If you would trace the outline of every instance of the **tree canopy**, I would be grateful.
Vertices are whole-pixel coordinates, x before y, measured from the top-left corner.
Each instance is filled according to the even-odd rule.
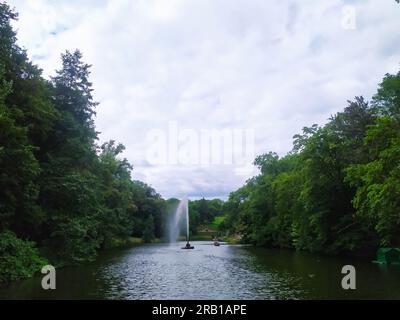
[[[0,3],[0,190],[0,270],[15,270],[11,272],[0,272],[0,283],[24,277],[40,270],[40,261],[47,259],[55,265],[72,264],[93,260],[101,249],[126,241],[130,237],[139,237],[148,242],[161,235],[164,200],[151,187],[141,182],[133,181],[131,176],[132,166],[127,160],[119,158],[125,147],[111,140],[99,146],[94,120],[98,103],[94,101],[90,79],[90,65],[86,64],[80,51],[66,52],[61,55],[62,66],[50,80],[43,79],[41,70],[28,59],[26,52],[17,45],[16,35],[11,26],[11,21],[17,19],[17,15],[6,3]]]
[[[257,157],[254,163],[260,170],[260,174],[250,180],[238,190],[230,194],[229,200],[223,205],[223,212],[227,217],[221,227],[226,233],[239,235],[242,241],[261,245],[290,248],[326,253],[371,254],[379,246],[400,246],[400,73],[391,75],[387,73],[370,103],[362,97],[357,97],[342,111],[331,117],[328,123],[323,126],[314,125],[303,129],[302,133],[294,137],[293,150],[283,157],[271,152]]]

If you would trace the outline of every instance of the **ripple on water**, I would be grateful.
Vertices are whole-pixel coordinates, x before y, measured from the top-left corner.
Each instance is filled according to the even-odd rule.
[[[161,245],[145,246],[132,250],[117,262],[103,269],[99,276],[107,285],[107,298],[122,299],[257,299],[296,298],[299,292],[287,285],[294,280],[288,276],[283,276],[270,272],[260,272],[253,257],[244,250],[230,246],[215,247],[198,243],[195,250],[180,250],[179,246],[169,246]]]

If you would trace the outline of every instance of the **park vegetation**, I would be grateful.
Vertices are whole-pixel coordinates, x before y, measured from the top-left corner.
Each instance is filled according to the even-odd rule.
[[[41,70],[29,60],[25,51],[17,45],[16,35],[11,26],[11,21],[17,18],[17,14],[4,3],[0,3],[0,284],[32,275],[49,261],[56,266],[81,263],[94,260],[100,250],[125,243],[132,237],[137,237],[149,242],[161,236],[164,201],[156,191],[146,184],[131,179],[132,165],[125,159],[119,159],[124,146],[113,141],[99,145],[93,118],[97,105],[92,96],[92,84],[89,79],[90,67],[82,61],[82,55],[79,51],[62,53],[62,66],[50,80],[43,79]]]
[[[133,243],[163,240],[168,219],[178,201],[177,199],[164,200],[152,187],[140,181],[132,180],[133,166],[120,156],[126,147],[113,140],[100,144],[94,122],[97,106],[92,95],[93,91],[90,79],[90,65],[84,63],[80,51],[66,52],[61,55],[62,66],[49,81],[44,78],[41,70],[28,59],[26,51],[17,45],[16,34],[11,25],[18,15],[5,3],[0,3],[0,285],[22,278],[31,276],[48,263],[58,266],[78,264],[95,260],[101,250]],[[199,225],[210,222],[222,205],[222,200],[202,200],[191,202],[192,233],[195,234]]]
[[[340,112],[330,118],[328,123],[322,126],[314,125],[304,128],[302,133],[294,136],[293,149],[286,156],[280,157],[272,152],[257,157],[254,163],[260,170],[260,174],[252,178],[241,188],[230,194],[228,201],[224,203],[223,213],[226,217],[220,229],[231,235],[237,235],[242,242],[265,246],[296,249],[328,254],[373,255],[378,247],[400,246],[400,73],[385,75],[371,101],[367,101],[362,97],[357,97]]]
[[[58,266],[84,263],[95,259],[101,250],[129,243],[130,239],[140,238],[143,243],[163,238],[167,218],[177,204],[177,199],[164,200],[150,185],[132,179],[133,166],[120,156],[126,147],[112,140],[101,144],[93,121],[98,105],[94,100],[89,65],[83,62],[80,51],[66,52],[61,55],[62,67],[49,79],[44,78],[40,69],[30,61],[25,50],[18,46],[16,34],[11,25],[18,15],[4,3],[0,3],[0,284],[31,276],[48,263]],[[204,226],[218,227],[220,233],[260,246],[287,248],[333,254],[345,253],[356,254],[369,253],[381,246],[400,246],[400,73],[386,75],[372,100],[368,102],[358,96],[341,112],[335,115],[323,126],[313,125],[294,137],[293,150],[283,157],[271,152],[260,156],[254,162],[261,172],[230,195],[227,201],[202,199],[190,202],[190,231],[193,236]]]

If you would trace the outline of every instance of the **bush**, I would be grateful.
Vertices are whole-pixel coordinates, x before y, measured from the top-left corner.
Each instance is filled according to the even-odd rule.
[[[0,285],[3,284],[20,279],[30,277],[41,270],[42,267],[48,264],[46,260],[40,256],[38,251],[35,247],[34,243],[20,239],[12,232],[8,231],[0,232]]]

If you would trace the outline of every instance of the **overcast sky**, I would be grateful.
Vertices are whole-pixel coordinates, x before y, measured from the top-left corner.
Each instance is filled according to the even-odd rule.
[[[102,142],[113,138],[127,147],[125,155],[134,166],[133,177],[151,185],[165,197],[225,197],[257,172],[250,170],[238,170],[238,164],[192,165],[169,163],[155,165],[148,161],[149,133],[159,129],[167,133],[171,123],[177,125],[178,129],[209,130],[254,130],[255,154],[274,151],[283,156],[291,149],[293,136],[305,126],[325,123],[329,116],[343,109],[347,101],[358,94],[370,99],[385,72],[397,72],[400,60],[400,6],[393,0],[327,0],[323,1],[211,0],[11,0],[7,2],[19,12],[19,20],[15,25],[20,45],[26,48],[31,59],[43,69],[47,78],[60,68],[60,53],[78,48],[83,52],[85,61],[93,65],[92,72],[96,100],[100,102],[97,112],[96,124]]]

